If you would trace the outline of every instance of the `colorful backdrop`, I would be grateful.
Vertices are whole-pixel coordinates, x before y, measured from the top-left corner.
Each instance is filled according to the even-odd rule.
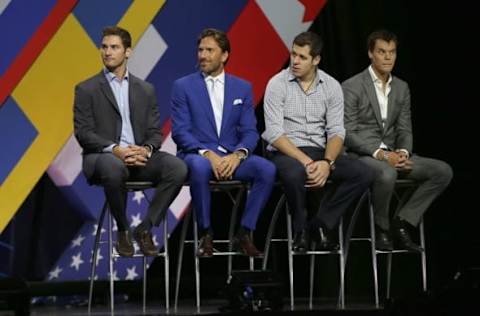
[[[73,128],[72,119],[73,93],[75,84],[98,72],[102,67],[98,49],[102,28],[107,25],[119,25],[129,30],[133,38],[134,53],[129,62],[129,70],[136,75],[155,84],[165,138],[163,150],[174,153],[176,148],[170,137],[170,111],[169,98],[172,81],[196,69],[196,37],[203,28],[214,27],[227,31],[233,50],[226,70],[252,82],[256,103],[261,100],[267,80],[285,64],[293,37],[301,31],[307,30],[326,2],[321,0],[201,0],[197,1],[181,0],[162,1],[158,0],[66,0],[58,1],[0,0],[0,27],[3,36],[0,48],[0,141],[2,145],[0,157],[0,232],[5,231],[0,240],[0,274],[6,276],[11,272],[12,256],[17,244],[6,229],[15,219],[15,214],[45,172],[62,193],[68,205],[67,210],[83,221],[70,235],[71,239],[58,254],[55,264],[48,268],[47,280],[87,279],[95,224],[104,200],[101,188],[88,186],[81,172],[81,149],[72,134]],[[188,206],[191,198],[185,188],[172,205],[168,220],[172,231]],[[130,259],[121,261],[116,265],[115,279],[136,279],[140,270],[140,262]],[[129,198],[129,215],[132,225],[138,224],[144,212],[146,202],[142,193],[134,193]],[[106,256],[106,248],[101,248],[98,258],[98,278],[106,277],[107,264],[100,264]],[[56,231],[58,227],[47,222],[41,229]],[[162,232],[158,229],[155,241],[162,241],[159,237]]]

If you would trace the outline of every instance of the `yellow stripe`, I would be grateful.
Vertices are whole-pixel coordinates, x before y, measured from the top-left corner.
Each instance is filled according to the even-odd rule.
[[[97,49],[73,15],[69,15],[64,23],[51,40],[13,92],[12,96],[38,131],[37,137],[14,168],[0,189],[0,201],[2,201],[0,208],[0,232],[4,228],[28,194],[54,158],[72,132],[73,128],[72,102],[73,96],[73,86],[79,81],[84,79],[93,72],[98,71],[101,64]]]
[[[149,25],[165,2],[165,0],[136,0],[138,1],[133,1],[131,5],[128,10],[119,22],[118,25],[126,29],[130,32],[133,41],[132,46],[135,46],[135,44]]]

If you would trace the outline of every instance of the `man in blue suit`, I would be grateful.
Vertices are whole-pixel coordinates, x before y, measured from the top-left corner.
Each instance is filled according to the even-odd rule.
[[[257,256],[261,255],[250,238],[250,232],[254,230],[259,215],[270,195],[275,177],[275,166],[267,160],[252,154],[259,138],[254,111],[251,84],[241,79],[225,73],[224,68],[230,53],[230,43],[225,33],[215,29],[206,29],[199,35],[197,56],[200,70],[175,81],[172,92],[172,136],[177,145],[178,156],[184,160],[189,168],[189,177],[192,200],[200,226],[201,236],[198,256],[213,256],[213,234],[210,223],[211,194],[209,190],[210,179],[223,180],[235,179],[250,182],[251,186],[247,199],[240,227],[233,240],[234,248],[249,256]]]

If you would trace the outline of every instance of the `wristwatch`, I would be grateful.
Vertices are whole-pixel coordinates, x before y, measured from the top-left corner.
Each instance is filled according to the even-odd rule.
[[[148,144],[146,144],[145,146],[144,144],[144,148],[147,150],[147,154],[146,158],[149,158],[147,159],[151,158],[153,149],[153,146],[152,146]]]
[[[246,158],[246,154],[242,151],[235,151],[234,153],[240,161],[241,162],[245,160]]]
[[[330,167],[330,169],[332,172],[335,168],[335,160],[331,160],[327,158],[324,158],[320,160],[323,161],[324,161],[328,163]]]

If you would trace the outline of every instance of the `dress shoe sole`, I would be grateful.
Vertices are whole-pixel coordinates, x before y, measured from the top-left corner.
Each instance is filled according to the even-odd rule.
[[[140,235],[136,232],[134,232],[133,236],[135,241],[137,244],[140,250],[143,254],[144,256],[153,257],[157,256],[159,254],[159,250],[158,249],[146,250],[142,245],[142,239]]]
[[[213,253],[211,254],[209,254],[197,252],[196,256],[198,257],[205,258],[211,258],[213,257]]]
[[[134,253],[134,251],[126,253],[121,253],[123,252],[119,251],[118,247],[115,247],[115,249],[119,256],[120,255],[122,257],[133,257]]]
[[[386,245],[378,243],[375,243],[375,249],[381,251],[393,251],[394,249],[393,245]]]
[[[292,250],[293,252],[300,253],[305,253],[307,252],[307,248],[302,248],[304,247],[298,248],[293,247]]]
[[[232,249],[237,252],[239,252],[244,255],[250,257],[255,257],[257,258],[262,257],[265,255],[261,252],[259,252],[255,254],[248,254],[248,252],[238,243],[233,243],[232,245]]]

